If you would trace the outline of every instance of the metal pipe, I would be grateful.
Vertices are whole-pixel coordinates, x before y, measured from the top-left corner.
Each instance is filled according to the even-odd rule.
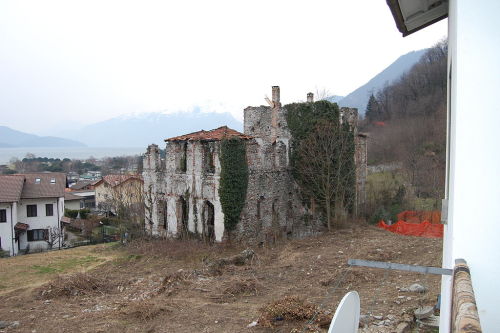
[[[15,254],[14,241],[14,234],[13,217],[13,203],[10,203],[11,226],[11,241],[12,245],[11,246],[12,256],[16,255]]]

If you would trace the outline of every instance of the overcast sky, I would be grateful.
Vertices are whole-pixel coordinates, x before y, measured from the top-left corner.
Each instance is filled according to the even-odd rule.
[[[271,85],[280,85],[283,103],[304,100],[307,92],[326,89],[332,94],[345,95],[362,85],[404,53],[432,46],[447,34],[446,20],[403,39],[398,31],[385,0],[340,1],[336,0],[282,1],[268,0],[238,1],[199,0],[159,1],[92,1],[2,0],[0,4],[0,125],[39,134],[47,134],[59,126],[87,124],[125,114],[159,111],[168,112],[191,109],[196,105],[207,111],[231,112],[240,120],[244,106],[265,104],[264,97],[270,95]]]

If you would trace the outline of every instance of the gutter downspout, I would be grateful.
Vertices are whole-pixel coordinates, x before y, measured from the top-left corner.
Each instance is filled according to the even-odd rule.
[[[10,203],[10,207],[11,223],[11,244],[12,242],[11,248],[12,252],[12,256],[15,256],[15,252],[14,235],[13,216],[13,205],[14,204]]]
[[[64,237],[63,232],[61,226],[60,216],[59,211],[59,198],[57,198],[56,202],[57,212],[58,226],[59,230],[59,234],[63,236],[61,237]],[[58,241],[59,245],[59,250],[61,250],[61,238],[60,236]]]

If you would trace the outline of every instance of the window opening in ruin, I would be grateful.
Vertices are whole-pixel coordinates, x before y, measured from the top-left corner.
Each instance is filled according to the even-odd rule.
[[[177,228],[178,232],[181,237],[185,235],[187,235],[188,229],[188,208],[187,203],[183,196],[181,196],[178,201],[177,204]]]
[[[290,199],[287,203],[287,219],[292,219],[294,215],[293,206],[292,202]]]
[[[214,153],[214,145],[210,143],[206,142],[207,143],[203,143],[203,154],[204,152],[203,160],[203,164],[204,162],[203,168],[206,173],[213,173],[215,172]]]
[[[259,220],[261,217],[261,201],[260,198],[257,202],[257,211],[256,216]]]
[[[184,142],[180,143],[180,150],[178,154],[178,160],[177,167],[177,171],[185,173],[187,170],[187,142]]]
[[[272,204],[272,223],[274,227],[277,227],[279,223],[279,218],[278,205],[278,201],[279,200],[275,199]]]
[[[204,201],[203,213],[205,232],[205,234],[208,240],[212,242],[215,240],[215,228],[214,221],[215,223],[214,214],[214,208],[213,204],[209,201]]]
[[[166,201],[163,205],[163,226],[164,230],[167,230],[168,224],[168,215],[167,208],[167,204]]]

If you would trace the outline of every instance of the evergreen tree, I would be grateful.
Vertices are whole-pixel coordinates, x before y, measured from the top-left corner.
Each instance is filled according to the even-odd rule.
[[[376,99],[373,94],[371,94],[366,109],[365,115],[367,119],[371,122],[379,120],[382,120],[380,107]]]

